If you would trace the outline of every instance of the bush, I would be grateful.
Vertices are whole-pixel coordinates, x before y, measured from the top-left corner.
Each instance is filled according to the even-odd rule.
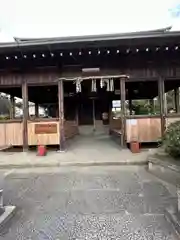
[[[176,121],[176,122],[170,124],[167,129],[164,135],[163,140],[162,142],[166,152],[173,157],[176,157],[174,158],[180,157],[180,121]]]

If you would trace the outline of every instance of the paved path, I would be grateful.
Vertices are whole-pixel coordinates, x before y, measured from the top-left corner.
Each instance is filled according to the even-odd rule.
[[[18,152],[12,153],[14,152],[0,152],[0,168],[10,168],[17,167],[21,168],[26,167],[52,167],[61,166],[92,165],[110,165],[133,164],[144,164],[147,159],[148,151],[144,150],[138,154],[133,154],[127,149],[121,149],[120,145],[111,140],[109,136],[101,134],[101,135],[77,137],[68,142],[67,149],[66,153],[58,153],[55,151],[49,151],[46,157],[40,157],[36,156],[36,152],[30,152],[26,153]]]
[[[18,169],[5,172],[5,203],[16,205],[18,209],[17,213],[10,224],[1,232],[0,239],[7,240],[24,239],[43,240],[47,239],[56,240],[58,239],[63,240],[86,240],[108,240],[112,239],[131,240],[139,239],[144,240],[155,239],[174,240],[178,239],[171,225],[166,220],[164,216],[164,209],[170,205],[176,205],[176,199],[169,192],[166,186],[149,174],[143,168],[135,167],[110,167],[68,168],[22,169]]]

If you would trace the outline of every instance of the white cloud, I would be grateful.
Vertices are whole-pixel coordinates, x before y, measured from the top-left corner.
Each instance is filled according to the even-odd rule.
[[[164,27],[171,25],[173,21],[168,10],[170,8],[178,1],[174,0],[165,0],[161,1],[149,0],[125,0],[93,0],[89,1],[85,0],[25,0],[0,0],[0,28],[7,34],[5,34],[3,39],[10,40],[10,38],[5,35],[21,37],[48,37],[59,36],[78,35],[123,32],[146,30]],[[179,22],[179,19],[175,27],[176,29]]]

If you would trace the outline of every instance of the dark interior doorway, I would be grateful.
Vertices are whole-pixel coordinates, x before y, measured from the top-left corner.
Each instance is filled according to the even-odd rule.
[[[94,121],[98,120],[102,120],[102,113],[105,112],[109,113],[109,108],[110,98],[109,100],[110,94],[106,90],[106,88],[101,88],[100,86],[100,82],[97,81],[97,91],[92,93],[91,88],[91,81],[84,81],[82,84],[82,91],[83,92],[79,93],[78,110],[79,121],[79,125],[94,125]]]
[[[97,81],[97,87],[96,91],[92,91],[92,81],[88,81],[86,80],[81,83],[81,88],[82,86],[81,92],[77,93],[76,90],[75,86],[76,85],[71,82],[69,83],[65,83],[64,90],[65,88],[65,97],[64,101],[65,113],[65,119],[68,120],[75,120],[77,121],[79,125],[95,125],[95,121],[100,120],[98,121],[102,120],[102,115],[104,112],[109,113],[109,112],[111,105],[112,93],[107,91],[106,87],[102,88],[100,86],[100,81]]]
[[[87,97],[82,97],[80,102],[79,103],[79,125],[93,125],[93,104],[92,99],[91,99]]]

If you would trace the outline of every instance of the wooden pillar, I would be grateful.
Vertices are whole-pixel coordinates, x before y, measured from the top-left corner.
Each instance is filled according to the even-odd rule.
[[[76,117],[75,115],[77,125],[79,125],[79,113],[78,104],[76,102]]]
[[[121,78],[120,81],[120,86],[121,102],[121,126],[122,124],[121,130],[122,134],[121,135],[121,145],[122,147],[125,146],[126,142],[126,124],[125,109],[126,92],[125,89],[125,78]]]
[[[13,119],[15,118],[15,100],[14,96],[10,96],[11,107],[10,114],[10,118]]]
[[[38,103],[35,103],[35,117],[38,118],[39,116],[39,107]]]
[[[96,127],[95,114],[95,100],[93,97],[92,101],[92,105],[93,117],[93,131],[95,132],[96,131]]]
[[[129,107],[130,115],[132,115],[132,99],[129,99]]]
[[[155,113],[155,108],[154,99],[150,99],[150,113],[153,114]]]
[[[160,109],[161,125],[161,133],[162,137],[164,135],[165,127],[165,98],[164,83],[164,78],[160,77],[158,80],[158,87],[159,95],[160,105]]]
[[[27,151],[28,149],[28,129],[27,122],[29,113],[28,104],[28,88],[26,80],[24,80],[22,84],[22,92],[23,108],[23,151]]]
[[[165,116],[168,112],[168,108],[167,105],[168,107],[167,100],[167,93],[164,93],[164,110]]]
[[[64,152],[65,150],[65,138],[64,121],[64,93],[63,84],[63,80],[59,80],[58,85],[58,97],[59,113],[59,127],[60,141],[60,145],[58,153],[59,152]]]
[[[178,87],[174,89],[175,105],[176,113],[179,113],[180,112],[180,108],[179,95],[179,88]]]

